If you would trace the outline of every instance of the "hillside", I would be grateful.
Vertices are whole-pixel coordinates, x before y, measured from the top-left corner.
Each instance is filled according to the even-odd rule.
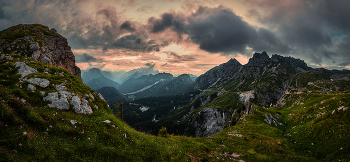
[[[124,103],[128,101],[129,99],[124,96],[120,93],[113,87],[103,87],[103,88],[95,90],[96,93],[100,93],[104,98],[108,104],[109,105],[113,108],[116,103],[122,102]]]
[[[166,101],[159,98],[145,98],[142,105],[156,100],[163,109],[168,101],[171,107],[164,112],[164,116],[155,124],[155,130],[159,126],[166,126],[168,131],[180,134],[176,128],[183,128],[188,134],[201,136],[205,135],[210,137],[197,138],[173,135],[164,132],[156,136],[137,131],[115,116],[102,96],[84,84],[78,76],[66,69],[43,63],[29,57],[26,50],[5,51],[3,43],[0,56],[0,161],[241,161],[317,161],[349,161],[349,155],[350,105],[349,75],[336,73],[325,69],[310,69],[298,60],[280,58],[275,61],[271,58],[260,66],[259,61],[253,61],[254,65],[242,67],[244,72],[230,74],[214,84],[210,83],[196,93],[184,95],[176,95],[179,101],[172,101],[171,95]],[[41,25],[20,25],[9,28],[13,31],[17,31],[23,36],[34,28],[50,33],[49,28]],[[0,32],[1,39],[11,43],[13,34],[5,30]],[[276,83],[288,82],[288,86],[282,86]],[[31,44],[24,44],[22,49],[28,49]],[[171,104],[179,104],[183,106],[173,108]],[[158,112],[151,107],[146,112]],[[268,93],[269,98],[258,95]],[[38,44],[41,49],[44,44]],[[180,102],[184,100],[190,104]]]

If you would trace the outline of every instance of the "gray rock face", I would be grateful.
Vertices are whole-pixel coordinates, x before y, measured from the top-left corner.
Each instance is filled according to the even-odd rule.
[[[44,88],[48,87],[50,83],[49,80],[40,78],[31,78],[27,80],[26,81],[32,84],[34,84],[38,85],[42,88]]]
[[[94,96],[90,93],[89,95],[92,99],[93,100],[94,100]]]
[[[104,102],[105,100],[101,93],[98,93],[98,95]]]
[[[52,93],[48,93],[48,96],[44,97],[43,100],[46,101],[51,101],[52,103],[47,105],[50,107],[55,107],[62,110],[63,109],[69,109],[69,104],[67,98],[64,94],[62,95],[61,93],[61,98],[58,97],[58,93],[56,92]]]
[[[191,124],[194,128],[195,137],[211,137],[215,135],[221,131],[223,129],[227,119],[225,119],[225,115],[223,114],[215,108],[203,108],[199,113],[195,115],[191,123]]]
[[[78,96],[74,96],[71,101],[71,104],[75,105],[74,106],[74,108],[72,109],[74,109],[76,113],[87,114],[91,114],[93,112],[91,108],[88,104],[88,101],[84,99],[82,99],[82,102]]]
[[[14,67],[19,67],[18,72],[18,73],[22,75],[22,78],[26,76],[31,74],[39,72],[37,70],[27,65],[23,62],[17,62],[13,64],[16,66]]]
[[[249,101],[250,99],[254,99],[254,92],[256,91],[252,90],[251,91],[243,92],[239,95],[240,99],[240,101],[244,103],[246,110],[246,114],[250,114],[249,113],[251,106],[250,102]]]
[[[264,120],[267,124],[272,125],[277,127],[278,126],[283,124],[281,123],[280,123],[270,114],[264,114],[265,119]]]
[[[28,86],[27,90],[34,92],[36,89],[36,87],[30,84],[28,84]]]

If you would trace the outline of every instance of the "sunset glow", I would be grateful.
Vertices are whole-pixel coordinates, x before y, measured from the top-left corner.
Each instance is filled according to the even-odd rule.
[[[203,1],[181,0],[151,0],[147,1],[139,0],[122,0],[118,1],[108,0],[95,1],[89,0],[63,2],[59,1],[29,1],[25,3],[14,0],[6,3],[1,3],[0,30],[22,23],[39,23],[56,29],[62,36],[66,37],[76,57],[77,65],[84,70],[94,67],[112,71],[127,71],[138,68],[145,67],[149,64],[160,72],[168,72],[176,74],[187,73],[198,75],[233,58],[237,59],[242,64],[246,64],[255,52],[265,51],[270,55],[275,54],[300,58],[313,67],[321,67],[339,69],[350,69],[350,60],[349,56],[350,46],[350,24],[348,20],[349,10],[343,7],[350,2],[341,0],[331,1],[327,0],[313,1],[295,0],[291,1],[273,0],[209,0]]]

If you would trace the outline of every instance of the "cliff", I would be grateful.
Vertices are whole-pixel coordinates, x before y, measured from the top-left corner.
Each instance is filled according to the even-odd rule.
[[[32,58],[36,61],[39,61],[52,66],[60,67],[64,68],[75,75],[81,78],[81,73],[80,68],[76,66],[75,61],[75,57],[68,44],[67,39],[62,36],[54,29],[48,30],[50,29],[46,26],[38,24],[22,24],[13,26],[0,32],[0,53],[12,53],[19,54],[23,56]]]

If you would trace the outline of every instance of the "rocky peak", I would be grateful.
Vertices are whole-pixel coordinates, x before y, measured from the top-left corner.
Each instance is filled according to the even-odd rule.
[[[22,24],[15,26],[13,26],[0,32],[0,52],[5,53],[15,53],[24,56],[32,58],[37,61],[42,62],[46,64],[64,68],[75,75],[81,78],[81,73],[80,68],[76,66],[75,61],[75,57],[68,44],[67,39],[62,36],[54,29],[51,30],[46,26],[38,24]]]
[[[261,52],[263,53],[255,53],[252,58],[249,59],[249,62],[245,65],[248,66],[263,66],[269,63],[270,62],[270,58],[269,57],[265,51]]]
[[[183,82],[185,84],[192,83],[193,82],[191,78],[188,74],[181,74],[183,75],[179,75],[176,79],[173,79],[176,81],[181,80],[181,82]]]
[[[96,68],[92,68],[87,72],[94,75],[96,75],[103,76],[103,75],[100,69]]]
[[[222,64],[211,69],[197,78],[195,81],[196,83],[194,87],[196,89],[202,88],[214,83],[221,79],[231,75],[232,74],[237,72],[242,66],[236,59],[232,59],[232,58],[227,62]]]
[[[104,76],[100,70],[101,69],[95,68],[91,68],[91,69],[84,73],[82,77],[83,82],[86,83],[87,83],[92,80],[96,78],[99,78],[104,77]]]
[[[310,70],[311,68],[307,66],[307,64],[302,60],[291,57],[285,57],[275,54],[273,56],[272,54],[271,60],[274,62],[283,62],[290,65],[294,68],[302,68],[304,70]]]

